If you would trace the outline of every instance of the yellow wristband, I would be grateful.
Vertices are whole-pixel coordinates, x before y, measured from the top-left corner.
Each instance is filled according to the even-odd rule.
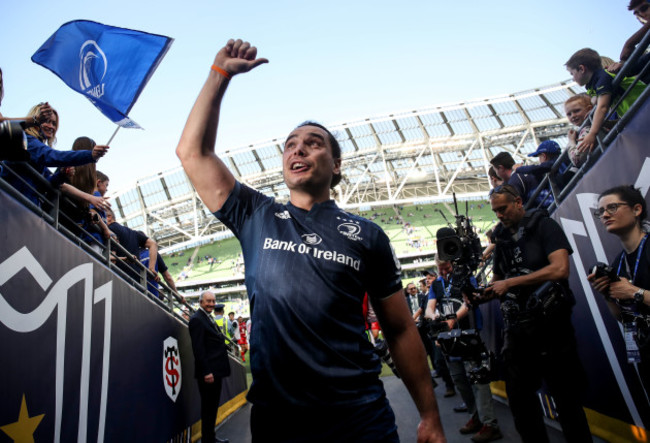
[[[228,72],[221,68],[215,65],[212,65],[211,68],[213,71],[217,72],[229,80],[231,79],[231,74],[228,73]]]

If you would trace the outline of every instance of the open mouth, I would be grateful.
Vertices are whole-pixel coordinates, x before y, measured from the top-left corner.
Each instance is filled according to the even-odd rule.
[[[304,163],[300,162],[296,162],[291,165],[290,170],[293,172],[303,172],[310,168],[309,167],[309,166]]]

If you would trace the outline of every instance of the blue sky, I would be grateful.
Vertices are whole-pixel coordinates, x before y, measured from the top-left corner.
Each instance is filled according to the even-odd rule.
[[[176,40],[129,114],[145,131],[121,129],[111,144],[111,150],[97,167],[111,177],[111,191],[126,188],[135,180],[178,165],[174,151],[186,119],[216,53],[230,37],[246,39],[258,47],[258,53],[271,61],[252,72],[234,78],[224,101],[217,150],[231,149],[268,139],[285,136],[297,124],[308,119],[331,125],[395,112],[510,93],[552,84],[570,78],[563,64],[578,48],[589,47],[617,60],[624,41],[641,26],[627,9],[628,0],[578,2],[553,0],[541,2],[518,1],[465,2],[417,1],[236,1],[127,1],[95,2],[64,0],[55,3],[36,0],[27,9],[19,2],[5,2],[0,20],[0,66],[4,74],[5,94],[0,111],[6,116],[24,116],[32,105],[47,100],[60,114],[57,149],[69,149],[77,136],[87,135],[103,145],[114,131],[116,126],[46,69],[31,62],[30,57],[60,25],[71,20],[83,19],[170,36]]]

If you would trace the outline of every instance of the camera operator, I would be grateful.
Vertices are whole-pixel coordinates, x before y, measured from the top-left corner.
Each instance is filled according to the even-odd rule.
[[[600,276],[594,271],[588,276],[593,288],[605,295],[611,312],[624,326],[629,363],[638,363],[638,371],[646,392],[650,395],[650,291],[644,288],[650,288],[650,248],[647,244],[648,234],[644,229],[643,222],[647,215],[647,204],[640,191],[630,186],[618,186],[605,191],[599,196],[597,209],[594,214],[604,224],[607,231],[619,237],[623,250],[612,263],[610,273],[616,274]],[[632,336],[635,340],[627,340],[628,336]]]
[[[468,422],[458,431],[462,434],[476,434],[472,437],[472,441],[483,442],[496,440],[503,437],[497,423],[489,381],[471,384],[466,373],[473,368],[473,363],[462,358],[449,355],[446,360],[452,378],[467,408],[470,418]],[[473,329],[478,330],[481,319],[479,310],[468,305],[460,289],[453,291],[453,263],[436,259],[436,263],[440,275],[431,286],[425,316],[431,319],[446,322],[450,330],[456,328],[463,330]],[[477,287],[475,278],[471,277],[472,286]]]
[[[483,296],[487,299],[499,296],[504,319],[505,342],[503,352],[506,376],[506,389],[516,428],[523,441],[548,441],[541,407],[536,393],[544,380],[557,405],[558,417],[566,440],[572,442],[593,441],[580,399],[585,381],[584,370],[577,354],[575,334],[571,321],[572,306],[575,302],[568,285],[570,244],[558,223],[548,217],[544,210],[524,210],[522,199],[515,188],[509,185],[503,185],[494,189],[490,196],[491,208],[502,224],[495,229],[496,246],[493,282],[486,288]]]
[[[417,321],[418,331],[425,347],[426,352],[429,357],[432,367],[436,370],[436,375],[442,378],[446,388],[444,397],[453,397],[456,393],[454,383],[448,368],[445,358],[440,349],[429,337],[429,325],[430,319],[426,319],[425,312],[427,307],[430,289],[437,276],[435,270],[430,270],[423,273],[425,283],[423,290],[418,294],[419,306],[418,310],[414,313],[413,318]],[[438,385],[433,376],[432,381],[435,387]]]

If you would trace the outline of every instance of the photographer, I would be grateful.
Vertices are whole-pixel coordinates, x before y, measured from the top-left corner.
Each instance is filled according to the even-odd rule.
[[[447,364],[453,380],[467,408],[470,418],[468,422],[458,431],[462,434],[474,434],[471,440],[479,442],[493,441],[503,437],[498,426],[494,410],[489,381],[471,384],[466,374],[475,366],[473,361],[466,360],[461,357],[448,355]],[[436,259],[436,263],[440,276],[432,283],[425,316],[433,320],[445,322],[450,330],[455,328],[463,330],[475,329],[479,330],[478,324],[481,322],[480,311],[469,307],[459,287],[455,289],[453,279],[453,266],[452,262]],[[473,286],[477,286],[473,276],[471,282]],[[436,307],[441,313],[436,312]]]
[[[413,318],[417,321],[418,332],[425,347],[426,352],[429,357],[432,367],[436,370],[436,375],[442,378],[446,388],[444,397],[453,397],[456,393],[454,383],[448,368],[445,358],[440,349],[429,337],[429,327],[430,319],[426,317],[425,312],[427,308],[430,289],[437,276],[434,270],[423,272],[424,278],[423,290],[418,294],[419,304],[418,310],[413,314]],[[435,388],[437,384],[434,377],[431,378]]]
[[[507,184],[494,189],[490,196],[491,208],[502,224],[495,229],[496,246],[493,282],[484,291],[485,300],[499,296],[504,317],[505,343],[503,353],[506,376],[506,389],[516,428],[523,441],[548,441],[542,411],[537,394],[544,380],[555,401],[564,436],[570,442],[592,441],[590,430],[580,401],[585,374],[577,353],[575,334],[571,321],[572,306],[575,302],[568,285],[570,244],[558,223],[548,217],[543,210],[524,211],[522,200],[516,189]]]
[[[618,236],[623,247],[623,251],[617,255],[611,266],[612,275],[598,276],[598,273],[591,273],[588,278],[593,288],[605,295],[611,312],[623,324],[626,336],[631,335],[635,340],[626,340],[629,362],[638,363],[638,371],[646,392],[650,395],[650,292],[644,288],[650,288],[650,248],[647,244],[648,234],[644,231],[643,221],[647,215],[647,204],[640,191],[630,186],[618,186],[605,191],[599,196],[597,209],[594,214],[603,224],[608,232]]]

